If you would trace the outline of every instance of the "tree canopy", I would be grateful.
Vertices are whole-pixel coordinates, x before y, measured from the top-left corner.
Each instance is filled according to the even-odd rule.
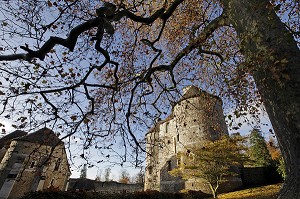
[[[240,136],[230,137],[224,137],[219,140],[209,142],[205,144],[201,147],[197,146],[193,146],[193,148],[189,149],[189,153],[179,153],[177,158],[181,159],[180,164],[177,168],[169,172],[172,175],[176,176],[180,176],[184,179],[189,179],[200,178],[205,180],[211,190],[214,198],[216,198],[218,189],[222,183],[226,181],[228,176],[239,175],[231,170],[234,166],[241,167],[246,160],[247,162],[247,156],[245,152],[244,139]]]
[[[104,181],[109,182],[107,181],[111,181],[111,168],[106,168],[104,171]]]
[[[271,166],[272,162],[272,158],[270,153],[267,147],[267,144],[260,130],[256,128],[254,128],[251,132],[249,136],[249,154],[250,158],[253,162],[253,165],[256,166],[260,167],[265,166]]]
[[[121,183],[125,183],[126,184],[130,183],[130,175],[127,171],[126,169],[123,169],[120,174],[118,182],[119,181]]]
[[[86,179],[87,177],[87,165],[85,164],[84,163],[83,167],[80,172],[80,178]]]
[[[89,147],[93,147],[100,151],[97,163],[109,158],[108,152],[114,152],[121,159],[120,164],[133,159],[137,165],[142,163],[140,157],[144,148],[143,134],[158,120],[165,117],[171,109],[171,105],[180,97],[180,90],[187,85],[194,84],[222,98],[227,108],[238,117],[251,113],[258,119],[257,111],[264,103],[278,139],[287,167],[287,178],[280,198],[299,198],[300,183],[296,180],[300,174],[297,168],[300,163],[299,122],[300,118],[299,79],[299,2],[295,0],[216,0],[212,1],[198,0],[133,1],[115,0],[108,1],[76,0],[20,1],[2,1],[1,6],[0,76],[1,116],[7,120],[12,120],[15,128],[38,128],[45,125],[50,126],[62,133],[62,138],[83,144],[84,152],[77,155],[87,160]],[[229,125],[233,130],[239,128],[240,124],[231,121],[232,115],[228,115]],[[116,152],[115,144],[123,146],[122,154]]]

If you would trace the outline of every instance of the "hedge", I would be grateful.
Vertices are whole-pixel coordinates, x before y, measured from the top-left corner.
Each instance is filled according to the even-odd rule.
[[[196,191],[191,191],[187,193],[167,193],[155,191],[136,192],[132,193],[113,193],[109,194],[105,193],[90,192],[78,191],[69,191],[65,192],[59,191],[55,192],[45,191],[41,191],[37,192],[30,192],[24,195],[21,199],[202,199],[210,197],[211,195],[206,194],[202,192]]]

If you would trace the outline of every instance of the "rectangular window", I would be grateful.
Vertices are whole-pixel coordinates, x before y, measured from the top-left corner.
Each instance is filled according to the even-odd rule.
[[[167,162],[167,167],[168,171],[171,171],[172,169],[171,160],[170,160],[168,161]]]
[[[151,166],[149,166],[148,169],[149,174],[151,175],[153,172],[153,167]]]
[[[17,177],[17,174],[9,174],[8,173],[7,178],[14,179]]]
[[[55,164],[54,171],[58,171],[61,163],[61,159],[59,157]]]
[[[165,132],[168,133],[169,129],[169,122],[167,123],[166,124]]]
[[[180,166],[181,162],[181,157],[177,159],[177,165]]]
[[[176,139],[177,138],[173,137],[173,150],[175,154],[177,152],[176,147],[176,143],[177,145],[176,140]]]
[[[35,161],[32,161],[30,165],[30,168],[33,168],[35,165]]]

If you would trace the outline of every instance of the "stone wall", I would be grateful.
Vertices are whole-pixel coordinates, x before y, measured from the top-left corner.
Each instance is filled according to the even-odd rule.
[[[80,191],[84,190],[85,191],[89,191],[105,193],[117,193],[130,192],[143,191],[144,189],[144,185],[142,184],[130,184],[120,183],[113,181],[105,182],[92,180],[90,179],[83,179],[77,178],[79,179],[70,179],[69,188],[68,186],[68,191]]]
[[[278,183],[283,181],[282,177],[280,176],[274,167],[246,167],[240,169],[241,171],[241,178],[245,187],[254,186],[258,186],[267,184],[271,184]]]

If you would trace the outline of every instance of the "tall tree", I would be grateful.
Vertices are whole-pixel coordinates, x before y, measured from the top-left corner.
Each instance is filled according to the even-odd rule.
[[[272,137],[270,137],[267,143],[267,147],[270,154],[272,158],[272,160],[276,162],[277,161],[281,158],[282,158],[282,156],[278,145],[276,140]]]
[[[107,181],[105,182],[111,181],[111,176],[110,178],[111,173],[111,169],[110,168],[106,168],[104,171],[104,181]]]
[[[235,166],[242,166],[243,162],[247,161],[247,157],[244,153],[245,151],[245,147],[243,144],[241,137],[224,137],[221,139],[213,142],[209,142],[202,147],[196,146],[188,151],[191,153],[179,153],[177,157],[181,159],[179,167],[169,172],[172,175],[176,176],[180,176],[184,179],[188,179],[199,178],[204,179],[210,188],[214,198],[217,198],[218,189],[221,184],[226,181],[226,176],[231,175],[236,175],[235,173],[230,171],[230,167]]]
[[[128,184],[130,181],[130,175],[127,171],[127,169],[126,171],[125,169],[121,171],[119,179],[119,182],[122,183]]]
[[[267,147],[267,144],[259,129],[255,128],[251,131],[251,132],[249,136],[249,145],[250,143],[249,150],[249,154],[250,158],[253,162],[253,165],[256,166],[260,167],[265,166],[271,166],[272,164],[272,158]]]
[[[84,164],[83,167],[80,172],[80,178],[85,179],[87,178],[87,164]]]
[[[282,156],[279,160],[279,162],[277,170],[279,174],[280,174],[283,179],[285,179],[287,174],[286,173],[286,168],[285,163],[283,158]]]
[[[145,172],[146,171],[142,170],[136,174],[133,178],[133,182],[136,183],[140,184],[144,184],[145,180]]]
[[[281,175],[282,179],[285,179],[286,175],[286,172],[285,163],[278,145],[276,141],[272,136],[267,143],[267,147],[272,158],[273,163],[277,168],[277,172]]]
[[[100,171],[99,169],[95,178],[96,181],[101,181],[102,179],[102,171],[100,168]]]
[[[300,59],[300,53],[291,31],[289,31],[276,15],[272,6],[268,1],[249,1],[227,0],[222,2],[224,3],[224,7],[227,11],[229,20],[236,31],[240,40],[242,41],[240,45],[246,60],[249,67],[254,66],[251,72],[255,80],[257,87],[268,113],[280,145],[287,167],[287,177],[280,194],[279,198],[300,198],[300,183],[297,179],[300,175],[298,167],[300,159],[297,155],[300,150],[299,135],[300,105],[299,101],[300,97],[298,94],[300,90],[299,78],[300,70],[298,66]]]
[[[46,1],[31,1],[6,1],[1,4],[1,45],[0,49],[1,73],[1,113],[4,119],[12,119],[16,128],[32,128],[47,124],[55,126],[63,132],[69,132],[62,137],[77,136],[82,131],[84,149],[94,146],[100,149],[98,145],[105,143],[101,150],[112,149],[107,137],[120,135],[125,149],[121,161],[127,161],[128,145],[135,154],[134,160],[138,160],[143,148],[139,135],[140,130],[145,131],[160,118],[166,116],[172,102],[179,98],[178,90],[187,84],[196,83],[204,89],[223,97],[230,105],[236,105],[236,116],[243,115],[246,109],[254,114],[257,109],[256,104],[263,103],[273,125],[286,165],[287,176],[279,198],[300,198],[300,173],[298,168],[300,164],[299,122],[300,118],[299,47],[299,0],[222,0],[208,1],[202,0],[144,1],[125,1],[111,0],[112,4],[86,0]],[[249,96],[260,98],[255,100]]]

